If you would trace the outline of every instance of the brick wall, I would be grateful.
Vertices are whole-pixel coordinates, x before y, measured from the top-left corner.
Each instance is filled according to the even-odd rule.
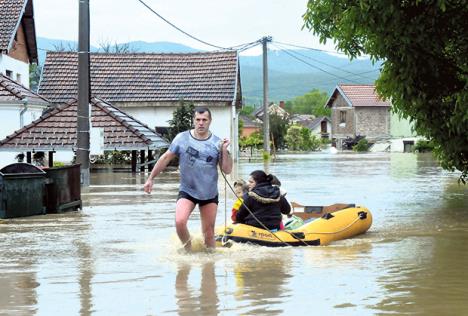
[[[22,61],[29,64],[29,59],[26,45],[26,40],[24,30],[22,26],[23,25],[20,25],[17,30],[16,39],[13,43],[12,47],[7,55],[14,59]]]

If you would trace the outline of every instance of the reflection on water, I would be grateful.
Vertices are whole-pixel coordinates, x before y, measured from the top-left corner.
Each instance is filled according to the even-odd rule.
[[[217,294],[217,288],[215,274],[215,263],[212,261],[202,263],[201,270],[201,275],[198,274],[194,282],[200,284],[198,290],[189,284],[189,275],[192,269],[192,265],[187,263],[180,263],[177,272],[175,286],[176,297],[179,315],[192,315],[196,314],[201,315],[218,315],[218,308],[219,300]]]
[[[277,175],[287,193],[288,200],[310,205],[324,205],[339,202],[368,206],[375,221],[367,234],[324,247],[270,249],[248,245],[235,245],[231,248],[217,249],[216,253],[184,255],[177,253],[180,244],[175,234],[174,223],[174,208],[179,176],[174,169],[157,177],[152,195],[143,194],[142,187],[147,175],[122,172],[91,174],[91,187],[83,190],[84,211],[0,221],[0,315],[106,315],[115,314],[138,315],[281,315],[285,314],[354,315],[394,314],[453,315],[468,315],[468,277],[463,272],[468,263],[468,187],[456,184],[459,174],[443,171],[429,155],[375,153],[361,154],[349,153],[331,154],[316,153],[305,155],[281,155],[269,165],[270,172]],[[220,176],[220,202],[217,224],[222,226],[233,201],[233,194],[225,194],[223,180]],[[250,171],[263,168],[263,161],[240,164],[239,176],[246,179]],[[200,216],[196,209],[188,222],[193,236],[200,236]]]

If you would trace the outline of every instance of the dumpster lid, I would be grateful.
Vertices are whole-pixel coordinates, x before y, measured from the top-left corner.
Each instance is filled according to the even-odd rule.
[[[34,173],[45,174],[45,172],[38,167],[28,163],[15,163],[8,165],[0,169],[0,173],[5,174],[9,174],[28,173]]]

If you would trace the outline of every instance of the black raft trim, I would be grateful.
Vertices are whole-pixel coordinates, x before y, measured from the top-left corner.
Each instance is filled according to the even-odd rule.
[[[292,247],[301,246],[320,246],[320,239],[312,240],[308,240],[310,241],[305,240],[290,242],[281,242],[278,240],[277,242],[273,242],[248,238],[231,236],[226,236],[227,240],[231,240],[235,242],[242,243],[247,243],[259,245],[269,247],[277,247],[294,246]]]

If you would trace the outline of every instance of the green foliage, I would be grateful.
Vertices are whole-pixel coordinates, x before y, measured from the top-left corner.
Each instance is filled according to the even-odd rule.
[[[316,136],[311,134],[311,132],[308,128],[297,125],[292,125],[288,128],[287,133],[285,138],[288,149],[295,151],[299,150],[302,151],[314,151],[320,149],[320,140]]]
[[[464,184],[468,177],[468,59],[468,26],[466,19],[468,12],[466,1],[403,1],[391,2],[379,0],[330,0],[314,1],[310,0],[304,15],[305,27],[312,30],[319,35],[322,43],[331,38],[336,42],[338,48],[353,58],[367,53],[375,61],[384,60],[381,75],[377,82],[377,89],[381,96],[392,101],[395,111],[403,117],[413,121],[417,133],[433,141],[436,155],[444,168],[450,170],[459,169],[462,173],[460,179]]]
[[[116,151],[105,151],[103,155],[101,155],[97,156],[95,162],[93,163],[102,164],[126,164],[130,162],[131,162],[131,151],[120,151],[114,150]]]
[[[434,145],[432,141],[424,140],[418,140],[415,145],[414,147],[414,151],[417,152],[430,152],[434,151]]]
[[[325,106],[325,104],[328,99],[328,93],[315,89],[302,96],[297,97],[285,103],[285,107],[288,112],[298,114],[311,114],[317,117],[322,116],[331,116],[331,109]]]
[[[54,161],[53,163],[53,167],[64,167],[65,165],[65,163],[63,162],[58,161]]]
[[[241,138],[242,132],[243,134],[244,121],[240,119],[238,121],[238,138]]]
[[[252,105],[244,105],[241,109],[239,113],[241,114],[239,115],[242,115],[251,116],[254,111],[255,111],[255,107]]]
[[[289,120],[280,116],[276,114],[270,114],[269,118],[270,128],[270,137],[273,141],[274,145],[277,149],[284,148],[285,144],[285,136],[287,132],[289,125]]]
[[[369,144],[367,140],[368,139],[363,138],[359,140],[357,144],[352,147],[353,151],[360,152],[367,152],[369,148]]]
[[[29,67],[29,75],[30,87],[32,91],[37,92],[38,87],[40,78],[41,76],[41,67],[40,67],[36,64],[30,64]]]
[[[250,136],[246,137],[242,137],[239,142],[239,144],[240,148],[244,149],[245,148],[249,148],[253,149],[254,148],[259,148],[262,144],[263,146],[263,139],[262,135],[258,132],[254,132],[256,133],[252,133]]]
[[[263,151],[262,154],[262,158],[264,162],[266,162],[270,161],[271,156],[269,152],[265,151]]]
[[[168,136],[170,141],[172,141],[178,133],[191,129],[193,126],[193,119],[194,105],[192,104],[186,105],[182,100],[179,106],[174,110],[172,119],[168,121],[169,125],[169,131]]]

